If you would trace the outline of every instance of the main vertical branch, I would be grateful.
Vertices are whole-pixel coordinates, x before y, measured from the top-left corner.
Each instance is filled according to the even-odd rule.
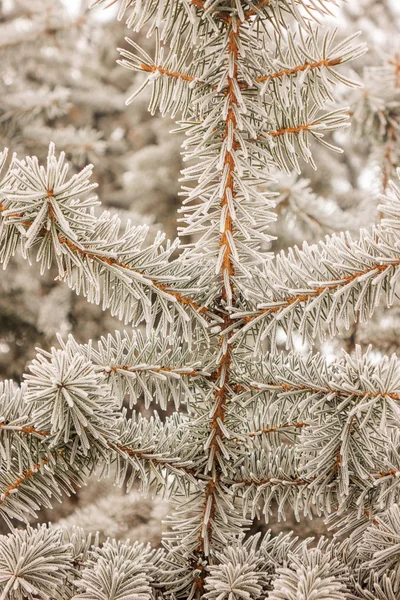
[[[237,122],[233,106],[237,105],[237,101],[235,93],[235,81],[237,81],[238,64],[238,51],[237,34],[232,27],[229,35],[228,54],[231,55],[233,67],[228,79],[227,96],[228,94],[228,110],[225,129],[225,139],[227,143],[227,150],[224,165],[227,170],[226,182],[222,199],[221,204],[223,220],[223,230],[221,235],[220,246],[225,249],[222,264],[222,273],[223,287],[222,298],[225,302],[231,298],[232,292],[231,278],[234,274],[234,266],[232,260],[232,251],[230,241],[233,237],[233,221],[230,209],[229,195],[231,194],[233,199],[235,194],[234,173],[235,165],[233,153],[237,148],[238,144],[235,133]]]
[[[230,29],[227,48],[229,73],[225,93],[228,99],[223,142],[227,145],[224,163],[223,175],[225,182],[221,202],[221,227],[220,248],[223,254],[220,270],[221,284],[220,309],[225,310],[227,305],[232,304],[234,289],[232,278],[235,272],[232,256],[231,241],[234,235],[233,220],[230,207],[235,196],[235,165],[234,152],[239,146],[236,135],[237,121],[235,114],[235,106],[237,102],[235,91],[235,85],[237,85],[239,48],[237,38],[239,25],[230,22]],[[224,429],[226,406],[229,399],[230,377],[232,358],[232,350],[228,342],[231,333],[221,336],[221,352],[218,367],[213,375],[217,385],[210,420],[210,433],[213,437],[209,449],[210,456],[209,469],[211,478],[205,490],[200,532],[198,539],[198,553],[202,555],[208,555],[213,542],[213,530],[216,513],[221,469],[219,465],[225,436]],[[199,576],[196,580],[196,585],[199,592],[203,593],[203,578]],[[224,322],[224,330],[232,323],[230,315],[226,314]]]

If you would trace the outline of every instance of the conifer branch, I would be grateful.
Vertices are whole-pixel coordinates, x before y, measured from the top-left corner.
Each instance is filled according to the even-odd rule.
[[[367,291],[374,296],[376,305],[381,294],[385,294],[389,305],[394,301],[394,286],[398,276],[400,263],[398,226],[394,224],[393,216],[399,214],[400,193],[398,188],[392,183],[392,194],[380,208],[383,214],[388,216],[370,232],[362,230],[359,240],[352,240],[349,234],[327,238],[317,246],[304,246],[303,251],[296,248],[289,250],[286,257],[282,252],[268,267],[268,282],[262,275],[260,279],[260,293],[256,307],[250,311],[233,312],[232,318],[238,319],[239,331],[232,336],[232,342],[255,325],[260,329],[259,339],[279,323],[291,323],[287,333],[290,341],[294,329],[298,327],[303,336],[310,341],[321,331],[322,323],[326,322],[330,328],[331,335],[336,333],[338,325],[338,315],[352,311],[360,314],[360,320],[365,321],[369,318],[371,309],[367,307]],[[314,317],[316,310],[319,316],[316,323]],[[293,275],[286,276],[291,271]]]
[[[194,310],[200,312],[202,314],[207,313],[208,309],[206,307],[199,305],[189,297],[184,296],[182,293],[171,290],[168,286],[146,276],[143,271],[139,270],[133,269],[128,265],[116,259],[107,257],[97,253],[91,249],[82,248],[59,234],[58,239],[61,245],[65,245],[71,251],[91,260],[95,260],[102,264],[109,266],[114,266],[140,275],[143,279],[143,283],[151,288],[155,288],[169,296],[185,306],[188,306]]]
[[[318,387],[314,387],[301,384],[290,384],[282,382],[253,382],[250,384],[246,384],[246,388],[261,391],[263,390],[273,392],[293,392],[314,394],[335,395],[344,398],[348,397],[355,398],[369,399],[376,398],[390,398],[391,400],[398,401],[400,400],[400,393],[396,393],[383,390],[379,391],[366,391],[352,390],[346,391],[340,388]],[[292,425],[287,425],[287,427],[293,426],[297,426],[296,424]]]
[[[23,472],[16,480],[5,488],[5,490],[1,492],[0,497],[0,505],[7,499],[9,495],[13,493],[24,483],[31,478],[45,466],[48,462],[45,458],[44,460]]]
[[[197,312],[204,314],[208,312],[208,308],[203,306],[199,305],[189,297],[184,296],[182,293],[171,290],[168,286],[146,276],[144,272],[140,270],[134,269],[129,265],[117,259],[105,256],[103,253],[98,253],[93,249],[89,249],[75,243],[58,232],[57,237],[59,243],[73,253],[90,260],[95,260],[106,266],[111,266],[120,268],[140,275],[144,284],[151,288],[154,288],[164,293],[183,305],[188,306]],[[21,224],[28,229],[32,226],[33,222],[21,220],[22,215],[17,213],[7,213],[8,219],[18,219]],[[58,224],[54,213],[50,209],[48,217],[53,221],[56,228]],[[44,230],[40,233],[44,236],[52,236],[51,232]],[[4,212],[8,209],[0,202],[0,213]],[[54,196],[49,189],[46,196],[50,198]]]
[[[186,462],[178,458],[164,457],[158,453],[119,444],[111,440],[107,445],[110,450],[117,451],[128,457],[135,457],[151,464],[158,465],[169,468],[173,471],[182,471],[196,478],[196,470],[179,463]],[[37,436],[43,439],[50,437],[50,433],[45,431],[40,431],[32,426],[17,426],[0,423],[0,428],[7,430],[13,433],[20,433]],[[12,484],[4,491],[4,499],[15,489],[25,481],[34,475],[42,466],[47,465],[49,461],[44,459],[41,463],[25,471],[21,477],[16,480],[17,484]]]
[[[352,274],[351,276],[345,277],[339,281],[335,281],[331,283],[326,283],[325,285],[317,286],[306,293],[294,294],[288,297],[283,298],[273,306],[261,309],[254,314],[245,317],[241,317],[246,324],[250,323],[261,315],[267,315],[279,312],[285,308],[294,304],[304,303],[317,298],[327,291],[334,291],[339,290],[367,275],[372,275],[384,273],[389,273],[392,269],[400,266],[400,254],[399,257],[391,259],[385,264],[381,264],[381,261],[371,264],[366,269]]]
[[[138,317],[149,319],[150,293],[159,295],[159,310],[165,316],[168,311],[165,301],[173,303],[184,322],[188,320],[187,309],[194,311],[205,327],[208,322],[203,318],[211,315],[209,309],[192,298],[193,287],[198,294],[197,286],[187,286],[187,268],[179,260],[169,264],[176,274],[166,277],[165,270],[169,259],[178,244],[170,245],[165,249],[160,246],[162,238],[158,237],[153,246],[145,249],[141,247],[146,233],[146,229],[129,226],[123,235],[119,235],[119,222],[105,213],[97,219],[88,209],[96,203],[96,197],[77,201],[79,205],[66,219],[66,214],[75,203],[76,196],[90,191],[96,186],[88,181],[92,167],[88,167],[65,183],[66,168],[63,152],[57,162],[54,153],[54,146],[50,145],[47,166],[48,183],[40,183],[39,189],[33,184],[29,170],[39,171],[40,167],[36,158],[27,158],[27,164],[14,158],[9,170],[2,184],[2,198],[3,236],[1,250],[2,260],[6,264],[20,243],[23,252],[31,253],[31,248],[36,247],[44,270],[55,260],[59,269],[60,278],[65,279],[71,287],[84,293],[90,302],[99,302],[103,278],[109,280],[108,297],[103,297],[103,305],[108,306],[123,319]],[[133,296],[128,304],[123,299],[134,289],[137,296],[136,303]],[[168,280],[181,283],[181,289],[173,289],[177,284],[163,283]],[[135,268],[135,261],[144,266]],[[121,293],[116,293],[116,283]],[[120,259],[121,254],[125,255],[125,260]]]

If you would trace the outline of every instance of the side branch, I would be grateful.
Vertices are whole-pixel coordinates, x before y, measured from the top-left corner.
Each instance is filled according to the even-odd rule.
[[[317,122],[311,122],[313,123],[308,123],[301,125],[293,127],[288,127],[273,131],[269,131],[266,135],[273,137],[277,137],[282,136],[286,134],[298,134],[303,131],[307,131],[311,129],[311,127],[317,126],[320,124]],[[265,138],[265,135],[260,136]]]
[[[124,371],[134,373],[152,373],[169,374],[181,377],[195,377],[204,375],[204,371],[181,367],[167,367],[156,365],[142,365],[121,365],[105,366],[103,370],[106,375],[112,372]]]
[[[396,401],[400,401],[400,393],[387,392],[383,391],[374,392],[366,391],[346,391],[339,389],[324,387],[315,387],[299,384],[291,384],[275,382],[268,383],[258,382],[253,382],[247,385],[249,389],[279,392],[280,390],[283,392],[297,392],[302,393],[334,395],[342,397],[357,397],[365,399],[385,397]],[[297,427],[300,425],[296,423],[278,427]],[[267,430],[260,430],[263,432],[270,432]],[[308,424],[305,423],[300,426],[305,426]],[[254,432],[256,436],[259,432]],[[274,427],[270,430],[273,431]]]
[[[262,315],[274,314],[294,304],[304,303],[317,298],[327,291],[335,291],[345,287],[363,276],[379,274],[383,273],[391,268],[400,266],[400,256],[395,260],[391,260],[389,264],[384,264],[376,263],[370,266],[366,269],[355,273],[338,281],[318,286],[305,293],[294,294],[276,301],[276,305],[260,309],[253,314],[248,316],[241,317],[246,324],[249,324]]]
[[[263,76],[259,76],[254,80],[258,83],[263,83],[270,80],[275,79],[281,78],[285,76],[289,76],[303,71],[316,69],[322,67],[330,67],[338,65],[342,62],[342,58],[338,58],[334,59],[321,59],[320,61],[310,62],[306,62],[300,65],[291,68],[285,69],[272,73]]]
[[[196,470],[190,467],[182,460],[178,457],[164,457],[157,453],[150,451],[146,451],[132,447],[110,442],[109,449],[118,451],[124,455],[131,457],[137,458],[149,463],[151,465],[156,465],[167,468],[176,472],[181,472],[197,479],[198,477]],[[190,465],[190,461],[187,461]]]
[[[91,249],[87,249],[83,247],[78,246],[66,238],[59,234],[58,239],[60,243],[67,246],[71,251],[75,252],[81,256],[100,262],[102,264],[110,266],[115,266],[125,270],[133,272],[143,277],[143,281],[147,286],[155,288],[174,299],[183,305],[191,307],[197,312],[204,314],[208,311],[207,307],[199,305],[189,297],[184,296],[182,293],[171,290],[167,285],[160,283],[155,279],[150,278],[144,274],[141,270],[132,269],[129,265],[125,264],[117,259],[106,257],[97,253]]]
[[[95,261],[107,267],[116,267],[139,275],[143,284],[149,287],[159,291],[170,297],[171,301],[177,301],[182,305],[191,308],[204,316],[208,311],[207,307],[199,305],[191,298],[184,295],[180,292],[172,290],[166,285],[159,282],[155,279],[149,277],[141,270],[135,269],[115,258],[109,257],[97,252],[93,249],[89,249],[82,245],[78,245],[58,232],[57,239],[58,243],[67,248],[70,252],[87,259]],[[24,220],[18,222],[28,229],[32,226],[32,222]],[[15,213],[10,213],[6,217],[22,219],[23,215]],[[46,235],[52,236],[52,232],[41,230],[42,238]],[[0,214],[7,210],[4,204],[0,203]],[[49,210],[49,217],[55,221],[55,216],[53,212]]]
[[[294,423],[286,423],[257,430],[247,433],[247,437],[259,437],[257,436],[273,433],[277,433],[289,429],[300,429],[309,426],[309,423],[299,421]]]
[[[263,478],[251,477],[233,481],[233,485],[240,487],[246,487],[253,486],[257,487],[282,485],[285,486],[308,486],[312,485],[316,478],[306,479],[299,477],[293,478],[281,478],[272,476],[272,477]],[[400,475],[400,468],[396,469],[388,469],[387,471],[371,472],[369,475],[373,481],[377,481],[393,478],[397,479]],[[338,468],[333,473],[334,477],[328,477],[320,478],[321,483],[327,480],[331,483],[337,478]]]
[[[391,183],[392,193],[379,208],[385,216],[381,224],[373,227],[371,231],[361,230],[359,239],[353,240],[349,233],[331,236],[324,241],[312,246],[305,244],[301,250],[296,247],[280,254],[268,264],[268,270],[261,273],[254,272],[254,291],[249,299],[250,308],[232,313],[231,317],[237,319],[238,329],[230,339],[230,344],[252,327],[258,325],[258,344],[279,324],[285,329],[290,343],[295,329],[311,343],[316,336],[323,335],[323,324],[329,325],[329,335],[335,335],[340,329],[341,323],[353,317],[364,322],[371,318],[373,310],[384,296],[389,307],[393,304],[400,273],[399,233],[400,213],[400,189]]]
[[[164,457],[158,453],[120,444],[115,442],[107,442],[107,447],[113,451],[117,451],[130,457],[136,457],[146,462],[163,466],[175,471],[181,471],[196,478],[197,476],[196,471],[187,465],[191,461],[185,461],[177,457]],[[3,493],[4,499],[15,489],[19,487],[25,480],[33,476],[40,468],[48,463],[47,459],[26,471],[10,486]],[[51,436],[49,432],[40,431],[31,426],[20,427],[0,424],[0,428],[10,430],[13,432],[39,436],[45,438]]]

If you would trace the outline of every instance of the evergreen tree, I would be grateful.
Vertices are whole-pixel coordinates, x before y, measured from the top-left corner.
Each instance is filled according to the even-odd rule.
[[[0,256],[5,268],[16,251],[45,270],[56,265],[59,278],[78,294],[108,310],[133,330],[81,344],[71,336],[50,351],[39,350],[19,388],[11,382],[2,383],[0,437],[0,512],[10,526],[82,484],[90,474],[110,475],[129,491],[138,479],[143,493],[167,495],[175,506],[160,550],[135,541],[100,540],[77,530],[55,525],[30,527],[0,537],[0,599],[87,600],[140,600],[170,598],[309,600],[397,599],[400,590],[399,433],[400,366],[395,355],[374,360],[373,351],[356,350],[330,362],[321,354],[296,352],[297,334],[309,345],[349,328],[354,319],[367,323],[381,300],[393,305],[400,268],[400,190],[393,182],[380,210],[384,219],[355,238],[347,233],[335,234],[318,243],[271,255],[269,227],[274,220],[273,172],[300,170],[304,162],[315,168],[320,147],[338,151],[328,135],[349,125],[349,108],[333,106],[335,85],[356,86],[342,66],[366,51],[357,34],[339,42],[318,23],[333,4],[328,0],[122,0],[119,13],[136,32],[143,28],[157,40],[154,59],[132,39],[121,51],[121,64],[146,76],[136,93],[151,87],[150,111],[177,116],[185,137],[180,236],[184,244],[165,242],[161,234],[148,244],[146,227],[122,223],[107,212],[97,216],[91,165],[70,177],[64,155],[51,144],[45,166],[35,157],[2,156]],[[310,519],[315,512],[328,518],[336,533],[334,540],[299,541],[292,535],[248,534],[253,518],[269,519],[273,510],[282,518],[292,509],[298,519]],[[132,409],[142,395],[147,408],[160,407],[150,419]],[[176,410],[163,420],[161,412],[172,406]],[[283,334],[286,348],[278,349]]]

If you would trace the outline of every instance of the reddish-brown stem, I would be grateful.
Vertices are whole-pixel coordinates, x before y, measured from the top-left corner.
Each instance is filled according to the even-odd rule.
[[[282,136],[286,134],[298,134],[302,131],[306,131],[310,129],[313,125],[318,125],[318,123],[308,123],[294,127],[288,127],[273,131],[269,131],[266,135],[268,135],[272,137],[277,137]]]
[[[0,428],[7,429],[13,432],[29,434],[34,434],[43,437],[47,437],[49,434],[49,432],[40,431],[36,429],[32,426],[10,426],[8,423],[4,422],[0,422]]]
[[[140,66],[143,71],[154,73],[157,72],[170,77],[178,79],[182,79],[190,82],[194,80],[194,77],[175,71],[171,71],[160,66],[152,65],[147,65],[143,62]]]
[[[149,373],[153,372],[160,373],[174,373],[182,377],[194,377],[202,374],[200,372],[195,370],[187,371],[182,372],[178,367],[150,366],[146,369],[142,368],[137,368],[133,365],[112,365],[114,366],[104,368],[104,372],[107,374],[111,372],[121,371],[119,370],[135,373]]]
[[[35,465],[31,468],[23,472],[20,477],[19,477],[11,484],[0,494],[0,504],[2,504],[13,491],[17,489],[26,481],[32,477],[35,473],[39,472],[41,468],[49,462],[47,460],[43,460],[42,462]]]
[[[232,152],[238,148],[238,143],[234,134],[233,137],[232,150],[227,150],[224,164],[228,171],[221,204],[221,208],[226,210],[224,226],[220,241],[220,247],[225,248],[221,270],[221,276],[226,272],[230,280],[234,273],[234,266],[232,260],[232,252],[229,239],[233,234],[233,220],[229,208],[228,195],[231,193],[234,198],[235,194],[235,187],[234,180],[235,164]],[[229,101],[229,106],[226,120],[224,138],[228,139],[231,127],[235,131],[237,124],[234,108],[237,104],[237,100],[234,89],[237,78],[238,45],[236,37],[236,33],[232,30],[229,36],[229,41],[228,52],[233,55],[234,65],[234,71],[231,77],[228,78],[228,88],[227,92]],[[227,296],[225,286],[222,293],[222,299],[226,302]]]
[[[258,83],[262,83],[269,80],[280,78],[286,75],[288,76],[304,71],[308,69],[313,70],[322,67],[328,67],[335,66],[341,63],[342,58],[338,58],[334,59],[323,59],[319,61],[313,62],[306,62],[300,65],[290,68],[281,70],[273,73],[258,77],[254,80]]]
[[[286,423],[254,431],[247,433],[248,437],[255,437],[266,434],[278,432],[288,429],[298,429],[309,426],[309,423],[303,422],[296,422],[294,423]]]
[[[229,34],[228,45],[228,53],[233,57],[233,73],[229,76],[226,93],[228,98],[228,107],[224,135],[227,140],[232,133],[232,148],[228,148],[225,157],[225,169],[227,169],[227,175],[221,202],[221,208],[225,213],[224,225],[220,240],[220,247],[223,251],[223,258],[221,266],[222,291],[221,296],[221,302],[225,304],[228,297],[225,281],[226,276],[232,289],[231,280],[234,273],[234,269],[230,239],[234,234],[232,218],[229,207],[229,194],[235,195],[235,184],[234,179],[235,165],[233,153],[238,147],[235,132],[237,125],[234,107],[237,103],[235,92],[235,82],[237,82],[239,49],[237,39],[238,33],[232,28]],[[219,382],[219,386],[215,393],[216,406],[210,421],[210,429],[214,434],[210,447],[210,452],[213,452],[213,465],[212,472],[213,478],[206,487],[198,541],[198,552],[205,553],[205,538],[203,531],[206,513],[211,499],[211,506],[206,527],[208,542],[212,543],[212,530],[216,509],[216,498],[218,484],[221,476],[218,466],[218,458],[221,452],[219,443],[225,436],[221,426],[224,422],[226,406],[229,394],[230,374],[232,358],[230,345],[228,346],[221,358],[218,368],[212,377]],[[203,579],[199,578],[198,591],[203,594]],[[225,327],[231,323],[231,319],[228,314],[225,319]]]

